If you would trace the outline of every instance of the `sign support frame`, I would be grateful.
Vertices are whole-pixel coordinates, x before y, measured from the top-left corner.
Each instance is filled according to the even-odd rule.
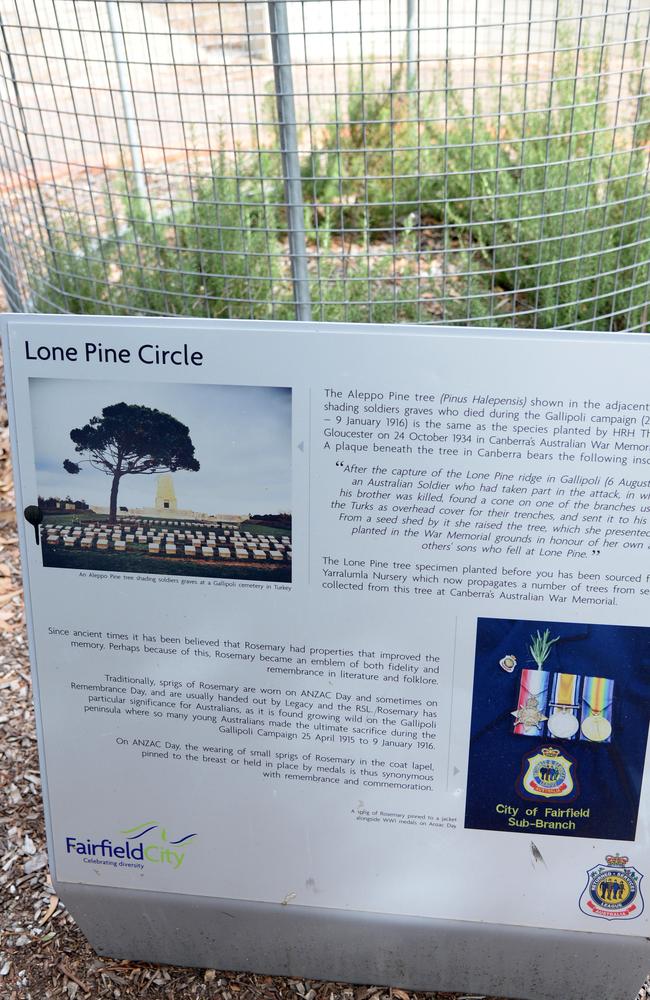
[[[468,991],[531,1000],[581,1000],[588,994],[634,999],[650,965],[650,940],[646,937],[510,925],[501,923],[404,916],[283,903],[270,903],[60,881],[53,871],[53,886],[98,954],[135,960],[359,983],[379,983],[419,990]],[[51,821],[37,673],[34,669],[34,694],[47,831],[51,844]],[[10,352],[6,352],[16,485],[17,510],[32,499],[21,495],[20,458],[14,437],[15,416],[11,388]],[[32,666],[36,666],[34,625],[29,598],[25,608]],[[30,542],[30,526],[19,516],[18,529],[23,553]],[[2,326],[18,321],[32,322],[35,317],[5,317]],[[506,900],[494,900],[495,917]],[[29,573],[25,568],[25,589],[29,594]],[[96,325],[105,327],[112,321],[107,318]]]

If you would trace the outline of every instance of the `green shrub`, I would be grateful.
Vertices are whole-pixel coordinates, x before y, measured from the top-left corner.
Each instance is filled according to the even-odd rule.
[[[197,315],[262,318],[272,315],[272,290],[280,275],[281,248],[273,207],[265,204],[262,181],[245,173],[240,179],[228,174],[224,156],[213,164],[211,174],[197,178],[190,192],[179,191],[170,217],[153,211],[125,189],[106,196],[105,216],[109,219],[109,232],[92,231],[80,216],[68,219],[61,233],[55,233],[46,251],[44,275],[36,278],[34,299],[37,310],[57,310],[82,313]]]
[[[595,329],[646,329],[650,246],[650,193],[647,186],[650,100],[643,92],[643,73],[626,73],[615,105],[602,49],[584,44],[578,61],[575,40],[560,37],[551,84],[503,80],[498,111],[483,100],[479,86],[472,93],[472,108],[464,103],[463,91],[441,88],[414,98],[402,67],[383,84],[371,66],[349,84],[349,97],[323,128],[309,130],[312,143],[301,160],[313,311],[315,319],[377,322],[414,321]],[[36,309],[54,311],[294,318],[277,133],[271,145],[253,155],[220,156],[184,190],[175,191],[169,212],[150,212],[124,183],[106,199],[104,227],[89,226],[78,217],[64,214],[46,249],[42,270],[31,278]]]

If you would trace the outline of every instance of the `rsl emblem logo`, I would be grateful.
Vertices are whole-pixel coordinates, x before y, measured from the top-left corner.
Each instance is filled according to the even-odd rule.
[[[545,747],[535,754],[524,758],[522,769],[523,775],[521,782],[523,790],[527,795],[549,799],[567,797],[572,795],[575,789],[574,777],[572,771],[575,762],[558,749],[553,747]]]
[[[606,863],[598,865],[587,871],[587,884],[580,898],[579,907],[586,915],[609,920],[634,919],[642,914],[644,907],[640,886],[643,876],[632,866],[628,865],[628,858],[624,856],[613,855],[605,857]]]

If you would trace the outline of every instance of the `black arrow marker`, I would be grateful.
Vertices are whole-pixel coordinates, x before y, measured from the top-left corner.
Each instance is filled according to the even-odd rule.
[[[36,544],[40,545],[39,530],[39,526],[43,520],[43,513],[39,506],[33,505],[29,505],[24,510],[24,516],[27,522],[34,526]]]

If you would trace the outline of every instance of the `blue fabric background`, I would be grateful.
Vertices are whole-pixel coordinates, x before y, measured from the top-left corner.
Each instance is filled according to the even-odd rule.
[[[650,628],[482,618],[477,621],[477,633],[465,824],[467,828],[569,836],[625,841],[634,840],[646,748],[650,699]],[[577,739],[572,740],[514,735],[512,713],[517,705],[521,669],[537,667],[529,652],[532,634],[550,628],[551,637],[560,636],[543,668],[551,673],[559,671],[581,675],[610,677],[615,680],[611,743],[596,744]],[[575,763],[574,772],[579,792],[570,799],[522,798],[520,779],[523,759],[545,746],[561,747]],[[519,807],[519,816],[530,805],[589,808],[592,814],[586,819],[576,819],[577,830],[536,830],[508,827],[508,816],[496,814],[499,802]],[[505,654],[514,654],[519,662],[511,675],[500,668],[499,661]]]

